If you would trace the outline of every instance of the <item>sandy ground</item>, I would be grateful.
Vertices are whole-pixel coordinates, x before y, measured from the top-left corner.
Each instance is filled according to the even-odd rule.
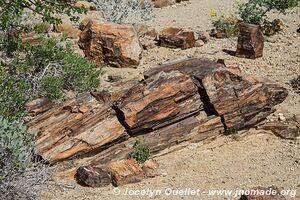
[[[181,189],[189,188],[204,191],[211,189],[247,189],[258,186],[270,186],[274,185],[280,188],[298,190],[297,196],[291,199],[300,199],[300,146],[299,141],[283,140],[267,132],[251,130],[245,132],[236,140],[229,136],[222,136],[206,144],[200,143],[192,144],[187,148],[156,158],[160,164],[160,171],[161,175],[154,178],[145,180],[140,183],[127,185],[119,188],[120,192],[124,192],[126,188],[140,190],[146,189],[159,190],[163,193],[166,188]],[[288,88],[289,96],[281,105],[277,106],[277,111],[271,118],[276,118],[279,112],[289,116],[300,113],[300,95],[295,93],[288,83],[292,79],[300,74],[300,35],[295,32],[300,22],[300,14],[290,14],[286,16],[274,14],[270,17],[282,18],[286,26],[281,33],[266,39],[264,54],[263,58],[251,60],[232,57],[222,50],[235,50],[237,38],[227,39],[211,39],[205,46],[184,50],[170,49],[157,47],[144,52],[142,61],[138,69],[122,69],[106,68],[106,75],[112,74],[122,76],[127,79],[134,78],[141,78],[143,71],[161,62],[185,56],[211,58],[209,59],[229,58],[237,61],[245,73],[266,77]],[[148,24],[159,30],[171,26],[178,27],[197,32],[212,29],[209,17],[210,9],[220,10],[224,13],[234,12],[234,0],[190,0],[190,2],[155,10],[156,18]],[[56,199],[60,200],[69,199],[114,199],[119,200],[132,199],[233,199],[238,199],[237,197],[211,196],[204,194],[200,196],[168,196],[163,194],[152,197],[146,196],[134,196],[114,195],[117,189],[111,186],[103,188],[94,189],[75,185],[73,189],[62,186],[49,186],[49,190],[44,193],[42,199]]]

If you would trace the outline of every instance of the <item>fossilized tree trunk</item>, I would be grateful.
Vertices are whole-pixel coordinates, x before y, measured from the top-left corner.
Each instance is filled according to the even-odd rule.
[[[30,128],[39,132],[37,140],[38,153],[46,160],[52,163],[78,156],[91,156],[87,164],[96,165],[104,165],[112,161],[126,158],[132,151],[136,138],[142,135],[154,154],[185,141],[199,141],[219,134],[229,130],[238,130],[255,124],[274,111],[274,106],[282,102],[287,97],[287,90],[269,81],[242,75],[239,69],[235,66],[227,65],[223,61],[216,62],[199,59],[188,59],[177,62],[170,62],[153,69],[145,73],[145,80],[141,82],[131,81],[119,84],[114,91],[106,90],[84,95],[55,106],[31,120],[28,124]]]

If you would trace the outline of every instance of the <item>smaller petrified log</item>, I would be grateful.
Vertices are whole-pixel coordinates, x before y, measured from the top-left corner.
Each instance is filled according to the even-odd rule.
[[[280,121],[274,122],[269,122],[257,127],[258,130],[269,130],[273,132],[276,135],[282,138],[287,139],[298,139],[296,138],[300,136],[300,121],[298,122],[294,119],[290,118],[286,120],[288,121],[282,122],[278,122]]]
[[[106,63],[112,66],[120,68],[125,67],[136,67],[139,63],[141,57],[142,49],[137,33],[132,25],[124,25],[116,24],[105,22],[99,22],[95,20],[91,20],[84,28],[80,36],[78,44],[85,54],[87,58],[95,60],[98,65],[101,65],[102,63]]]
[[[108,172],[104,170],[99,167],[87,166],[82,166],[84,167],[79,167],[76,174],[76,178],[79,183],[82,183],[90,187],[103,187],[109,185],[111,182],[111,178]]]
[[[263,32],[262,31],[260,26],[259,25],[255,25],[243,22],[242,21],[239,25],[239,32],[237,49],[236,54],[237,57],[249,58],[253,59],[258,58],[263,56],[264,40]]]
[[[161,31],[159,35],[158,45],[161,46],[171,48],[178,48],[185,49],[195,47],[195,42],[196,42],[194,34],[194,32],[188,31],[183,31],[182,29],[174,28],[170,27],[172,28],[168,28]]]
[[[142,169],[140,165],[136,162],[135,161],[130,159],[125,159],[127,160],[122,160],[109,163],[107,167],[106,165],[107,170],[111,173],[112,181],[113,185],[117,186],[121,186],[126,184],[139,182],[144,178],[144,174]]]

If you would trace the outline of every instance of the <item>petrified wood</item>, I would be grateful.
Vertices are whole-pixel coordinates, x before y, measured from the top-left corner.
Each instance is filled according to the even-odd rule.
[[[239,32],[237,48],[236,55],[238,57],[248,58],[253,59],[258,58],[263,56],[264,40],[264,38],[262,30],[260,26],[243,22],[242,21],[239,25]]]
[[[267,80],[243,75],[236,65],[221,60],[217,62],[200,59],[184,59],[176,62],[172,61],[150,70],[145,73],[145,80],[140,82],[134,81],[115,83],[114,87],[104,87],[103,91],[93,92],[54,106],[45,112],[38,115],[27,125],[39,133],[37,139],[37,151],[43,158],[51,163],[75,157],[90,156],[88,163],[94,166],[102,165],[125,158],[132,152],[136,137],[142,136],[149,146],[153,154],[182,142],[189,141],[198,141],[215,136],[225,131],[238,130],[256,124],[274,111],[274,106],[282,102],[288,94],[286,89]]]
[[[111,178],[109,172],[106,171],[98,167],[86,166],[82,166],[77,169],[76,178],[78,182],[87,186],[92,187],[103,187],[109,185],[111,182]]]
[[[196,42],[194,34],[194,32],[188,31],[184,31],[181,29],[170,27],[171,28],[167,28],[161,31],[159,35],[158,45],[161,46],[171,48],[178,48],[185,49],[195,47],[195,42]]]

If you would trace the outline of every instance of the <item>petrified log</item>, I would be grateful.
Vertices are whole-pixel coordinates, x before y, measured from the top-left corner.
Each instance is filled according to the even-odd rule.
[[[268,122],[262,125],[258,125],[257,129],[262,130],[269,130],[279,137],[286,139],[291,139],[296,140],[300,135],[300,117],[296,117],[292,118],[288,118],[285,122],[275,121],[277,122]]]
[[[161,46],[171,48],[178,48],[185,49],[195,47],[195,42],[196,42],[194,34],[194,32],[188,31],[184,31],[181,29],[171,27],[161,31],[159,35],[158,45]]]
[[[91,94],[85,94],[79,97],[57,105],[51,109],[44,113],[39,115],[27,124],[30,129],[36,131],[38,134],[36,142],[37,152],[40,155],[48,162],[53,163],[67,158],[103,148],[104,149],[116,142],[117,143],[124,140],[129,137],[124,128],[118,121],[115,111],[111,109],[110,102],[120,95],[122,96],[126,90],[130,89],[131,85],[137,83],[134,81],[123,83],[121,82],[119,86],[115,91],[114,95],[106,95],[109,91],[95,92]]]
[[[84,52],[87,58],[95,60],[98,65],[101,65],[102,63],[106,63],[112,66],[121,68],[124,67],[136,67],[139,63],[141,56],[142,51],[142,47],[140,43],[136,32],[132,25],[124,25],[116,24],[105,22],[99,22],[95,20],[91,20],[84,28],[82,32],[78,43],[80,47]]]
[[[204,106],[204,109],[208,115],[213,115],[220,116],[224,125],[225,129],[233,129],[238,130],[248,126],[254,125],[274,111],[274,106],[284,101],[288,93],[286,89],[266,79],[264,79],[241,75],[237,70],[230,69],[220,62],[216,63],[211,61],[199,61],[199,59],[189,59],[174,63],[173,62],[165,64],[157,68],[152,69],[145,73],[145,79],[149,78],[162,71],[167,72],[177,70],[183,73],[188,74],[193,78],[195,83],[198,87],[200,96]]]
[[[125,159],[123,160],[117,161],[109,163],[107,167],[108,171],[110,171],[113,185],[118,186],[124,185],[126,184],[139,182],[144,178],[144,174],[142,169],[140,165],[135,161],[130,159]]]
[[[258,58],[263,56],[264,40],[263,32],[262,31],[260,26],[243,22],[242,21],[239,25],[239,32],[237,48],[236,55],[238,57],[248,58],[253,59]]]
[[[222,61],[215,62],[199,59],[189,59],[170,63],[164,64],[145,73],[145,80],[141,82],[132,81],[119,83],[120,89],[107,88],[102,91],[84,95],[55,106],[44,113],[39,115],[27,125],[38,132],[37,145],[38,153],[46,160],[52,163],[79,155],[90,156],[88,163],[94,166],[105,165],[109,162],[127,158],[132,151],[137,136],[142,135],[153,154],[182,142],[189,141],[200,141],[214,136],[228,130],[238,130],[256,124],[274,111],[274,106],[282,102],[287,96],[286,89],[266,80],[242,75],[235,65]]]
[[[85,166],[81,167],[79,167],[77,171],[76,176],[77,181],[87,186],[92,187],[103,187],[109,185],[111,182],[111,178],[108,172],[104,170],[99,167]]]

